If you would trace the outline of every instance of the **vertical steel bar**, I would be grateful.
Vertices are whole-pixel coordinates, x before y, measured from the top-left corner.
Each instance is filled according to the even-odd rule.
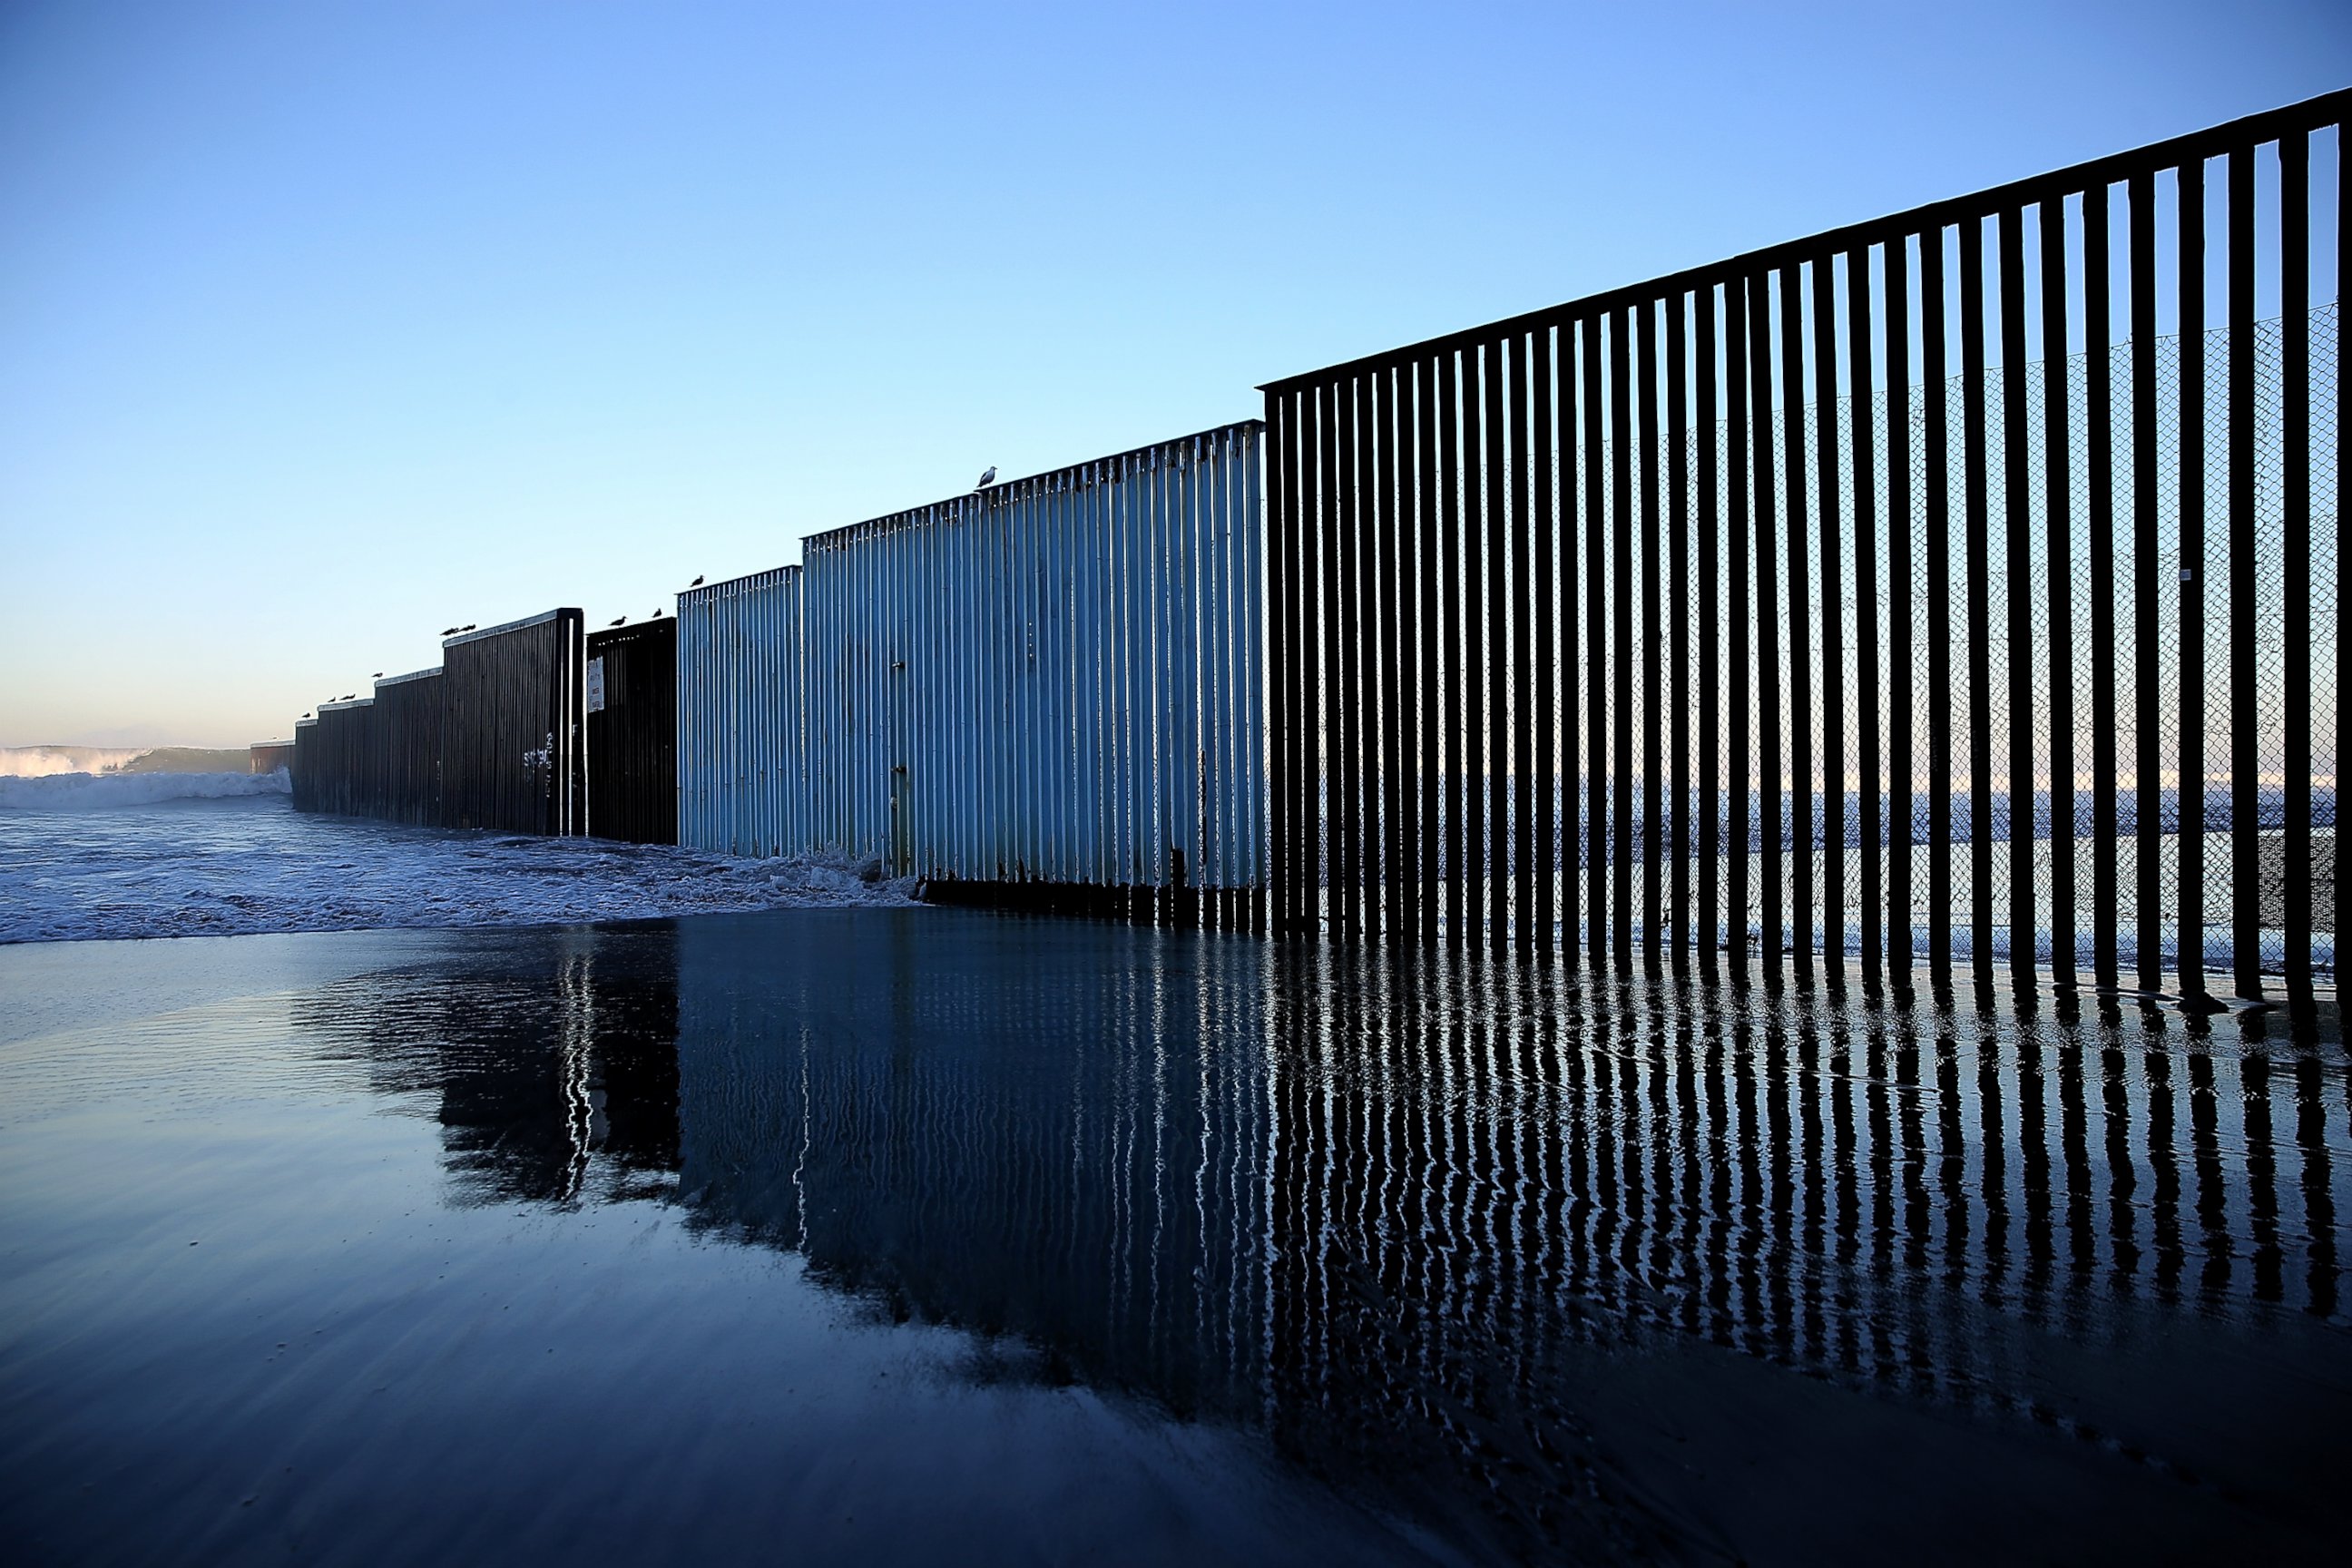
[[[1780,549],[1773,443],[1773,367],[1771,278],[1761,271],[1750,277],[1749,357],[1752,410],[1751,443],[1757,665],[1756,699],[1759,726],[1759,754],[1756,779],[1762,848],[1761,889],[1762,956],[1768,972],[1777,978],[1783,969],[1785,937],[1783,839],[1785,771],[1782,731],[1783,695],[1777,566]]]
[[[1927,592],[1929,826],[1928,834],[1929,961],[1931,979],[1939,987],[1949,984],[1951,963],[1952,707],[1950,602],[1950,493],[1949,386],[1947,376],[1945,231],[1938,227],[1922,234],[1920,290],[1924,424]]]
[[[1633,515],[1636,504],[1633,486],[1633,426],[1631,414],[1634,393],[1631,366],[1633,311],[1612,312],[1608,321],[1609,337],[1611,585],[1608,612],[1612,642],[1607,678],[1612,698],[1612,953],[1620,965],[1632,960],[1633,874],[1638,855],[1633,842],[1635,794],[1633,724],[1636,682],[1633,665]]]
[[[1321,845],[1318,902],[1318,926],[1336,939],[1343,928],[1339,904],[1344,839],[1341,824],[1344,682],[1341,677],[1340,645],[1346,621],[1341,598],[1343,545],[1348,521],[1346,500],[1340,487],[1343,462],[1340,421],[1345,384],[1336,382],[1325,384],[1318,398],[1318,452],[1322,486],[1317,511],[1323,577],[1320,621],[1323,636],[1319,697],[1321,710],[1317,793]]]
[[[1465,734],[1467,749],[1464,786],[1466,869],[1475,879],[1473,896],[1460,912],[1473,935],[1484,934],[1488,887],[1495,875],[1487,812],[1487,773],[1494,764],[1492,721],[1486,697],[1495,628],[1489,616],[1486,584],[1499,573],[1501,563],[1485,543],[1486,511],[1484,368],[1479,347],[1462,351],[1461,437],[1462,534],[1465,555],[1465,659],[1462,678],[1465,689]]]
[[[1666,563],[1662,534],[1659,356],[1659,301],[1645,301],[1634,308],[1637,315],[1635,393],[1639,454],[1640,557],[1641,575],[1639,676],[1642,709],[1640,773],[1643,789],[1640,840],[1643,878],[1643,947],[1645,959],[1654,964],[1660,958],[1664,926],[1661,848],[1664,833],[1663,672],[1660,663],[1666,656],[1662,614],[1661,577]]]
[[[1582,321],[1582,394],[1584,423],[1584,626],[1586,700],[1585,745],[1588,776],[1585,793],[1586,830],[1583,877],[1589,950],[1597,965],[1608,952],[1608,828],[1605,800],[1608,773],[1605,704],[1609,672],[1605,593],[1607,449],[1603,437],[1604,404],[1601,317],[1595,313]]]
[[[1534,676],[1534,770],[1528,783],[1534,790],[1534,833],[1526,851],[1533,860],[1533,916],[1538,954],[1549,957],[1557,941],[1558,799],[1561,782],[1557,762],[1558,653],[1555,568],[1557,529],[1552,329],[1543,325],[1532,335],[1532,416],[1526,450],[1531,463],[1533,586],[1531,616]]]
[[[1887,773],[1891,793],[1887,809],[1886,938],[1888,969],[1898,984],[1908,984],[1916,942],[1913,850],[1917,835],[1915,752],[1914,657],[1917,638],[1912,567],[1913,513],[1911,493],[1914,457],[1911,438],[1909,237],[1898,235],[1887,240],[1883,251],[1886,416],[1888,619],[1887,631]]]
[[[1488,937],[1493,952],[1501,952],[1510,938],[1509,900],[1513,873],[1513,820],[1510,799],[1515,717],[1524,703],[1523,692],[1512,687],[1514,627],[1511,605],[1512,536],[1517,532],[1507,478],[1511,461],[1506,399],[1509,340],[1498,338],[1484,345],[1483,484],[1486,520],[1488,724],[1486,749],[1488,775],[1488,850],[1486,864]]]
[[[1718,388],[1738,379],[1724,368],[1729,351],[1718,349],[1717,288],[1711,283],[1694,293],[1694,437],[1696,453],[1697,634],[1697,799],[1696,926],[1692,937],[1700,950],[1702,973],[1712,977],[1721,943],[1721,889],[1726,848],[1721,829],[1723,731],[1725,721],[1721,567],[1723,516],[1718,453]],[[1737,342],[1737,333],[1730,333],[1725,342]]]
[[[2049,582],[2049,796],[2052,965],[2057,985],[2072,990],[2077,973],[2076,850],[2080,833],[2077,796],[2072,462],[2074,422],[2071,401],[2065,198],[2062,194],[2041,203],[2039,227],[2042,331],[2044,549]],[[2112,527],[2112,515],[2094,513],[2093,528]]]
[[[1811,667],[1813,649],[1811,602],[1812,538],[1818,531],[1823,552],[1829,547],[1828,529],[1817,527],[1806,486],[1804,295],[1802,265],[1791,262],[1779,272],[1782,458],[1783,468],[1781,525],[1786,560],[1788,650],[1790,878],[1796,973],[1805,978],[1812,975],[1817,940],[1817,835],[1814,698]]]
[[[1444,737],[1440,694],[1444,673],[1440,662],[1441,636],[1446,625],[1446,601],[1438,591],[1440,520],[1439,491],[1445,471],[1437,461],[1436,363],[1424,354],[1412,363],[1414,442],[1413,489],[1418,536],[1420,682],[1415,754],[1420,793],[1421,941],[1427,946],[1437,942],[1442,905],[1441,885],[1445,868],[1443,774]]]
[[[1375,936],[1381,930],[1381,885],[1389,870],[1381,861],[1381,663],[1379,597],[1379,539],[1381,502],[1372,458],[1379,441],[1379,411],[1371,401],[1372,373],[1357,374],[1347,439],[1350,439],[1350,503],[1348,507],[1348,530],[1355,554],[1355,593],[1348,605],[1348,799],[1351,799],[1347,847],[1350,857],[1348,929],[1353,936]]]
[[[1970,217],[1958,225],[1963,473],[1964,581],[1967,631],[1967,709],[1969,725],[1969,841],[1971,968],[1980,986],[1990,981],[1992,963],[1992,866],[1990,622],[1989,461],[1986,405],[1985,282],[1983,262],[1983,220]]]
[[[1864,242],[1846,252],[1848,395],[1850,440],[1848,471],[1853,514],[1857,747],[1856,816],[1860,860],[1858,897],[1860,957],[1864,976],[1874,980],[1883,973],[1885,944],[1891,926],[1884,910],[1886,834],[1883,786],[1892,737],[1881,725],[1887,693],[1879,669],[1883,647],[1879,581],[1873,296],[1871,247]]]
[[[2256,664],[2260,644],[2257,519],[2255,513],[2255,149],[2245,144],[2228,155],[2228,489],[2232,908],[2231,912],[2233,984],[2240,997],[2262,996],[2262,892],[2259,720]],[[2296,325],[2290,320],[2282,325],[2290,333]]]
[[[1535,531],[1529,483],[1532,470],[1530,448],[1530,337],[1522,331],[1509,339],[1507,365],[1508,431],[1505,450],[1509,468],[1511,586],[1509,607],[1511,628],[1512,763],[1509,852],[1516,917],[1516,939],[1523,953],[1532,949],[1536,937],[1534,788],[1535,784],[1532,559],[1531,545]]]
[[[2343,499],[2352,495],[2352,446],[2341,437],[2341,422],[2347,389],[2352,389],[2352,358],[2344,352],[2341,338],[2343,302],[2352,299],[2352,247],[2346,246],[2345,214],[2352,209],[2352,149],[2347,146],[2346,125],[2340,121],[2335,126],[2337,179],[2330,240],[2336,260],[2337,344],[2335,355],[2336,377],[2331,417],[2336,426],[2336,572],[2333,629],[2336,656],[2334,685],[2336,721],[2331,760],[2330,837],[2331,879],[2336,912],[2330,925],[2336,953],[2334,973],[2342,978],[2342,797],[2345,760],[2352,755],[2352,704],[2345,695],[2352,690],[2352,636],[2347,636],[2345,610],[2352,586],[2345,563],[2352,561],[2352,509]]]
[[[1724,582],[1729,599],[1727,619],[1730,639],[1724,720],[1729,730],[1729,755],[1723,782],[1729,802],[1725,921],[1733,973],[1743,980],[1748,973],[1751,847],[1751,804],[1756,798],[1755,765],[1751,749],[1751,586],[1748,398],[1751,379],[1746,367],[1752,337],[1748,323],[1748,279],[1735,277],[1726,280],[1723,368],[1727,418],[1723,461],[1727,493],[1723,527],[1728,548]]]
[[[1555,535],[1559,559],[1553,622],[1560,684],[1559,693],[1559,825],[1555,853],[1564,882],[1559,894],[1560,952],[1567,965],[1577,964],[1584,939],[1584,837],[1578,826],[1582,782],[1581,720],[1577,709],[1579,646],[1576,631],[1579,578],[1579,364],[1576,324],[1571,321],[1559,324],[1557,340],[1557,430],[1560,451]]]
[[[2311,527],[2309,132],[2294,132],[2281,137],[2280,160],[2283,475],[2284,727],[2282,750],[2284,970],[2289,999],[2299,1022],[2308,1024],[2313,982],[2313,778],[2312,704],[2304,697],[2313,689],[2313,601]],[[2339,709],[2345,700],[2339,687],[2335,699]]]
[[[1377,381],[1379,480],[1381,512],[1381,604],[1382,608],[1384,814],[1387,829],[1384,852],[1386,932],[1391,942],[1409,942],[1418,934],[1416,839],[1411,813],[1416,794],[1411,780],[1413,651],[1415,647],[1409,501],[1410,412],[1402,405],[1409,383],[1402,367],[1384,366]]]
[[[1448,351],[1436,358],[1438,460],[1432,478],[1438,493],[1445,671],[1444,693],[1444,762],[1443,800],[1447,892],[1444,906],[1447,941],[1456,946],[1471,941],[1466,908],[1467,889],[1466,860],[1471,848],[1466,816],[1471,788],[1466,757],[1464,700],[1467,671],[1475,646],[1465,615],[1468,599],[1464,574],[1462,500],[1463,448],[1460,420],[1460,355]]]
[[[2155,993],[2162,984],[2160,864],[2163,808],[2158,698],[2158,538],[2155,180],[2152,171],[2141,171],[2129,179],[2128,272],[2131,280],[2132,425],[2134,534],[2136,904],[2135,943],[2141,990]]]
[[[2032,617],[2033,589],[2027,387],[2029,374],[2023,254],[2023,209],[2011,207],[1999,215],[1997,236],[2001,356],[2001,452],[2004,489],[2008,713],[2005,792],[2011,851],[2008,925],[2011,984],[2021,993],[2032,985],[2037,918],[2034,896],[2035,827],[2034,699]],[[2063,353],[2053,362],[2063,368]]]
[[[1303,919],[1300,847],[1311,830],[1303,813],[1304,729],[1301,679],[1305,660],[1303,597],[1307,580],[1303,551],[1304,393],[1293,386],[1277,393],[1280,425],[1269,422],[1271,503],[1267,514],[1267,590],[1270,602],[1281,605],[1280,623],[1269,621],[1267,717],[1269,782],[1268,926],[1276,938],[1294,933]],[[1081,641],[1081,680],[1094,661],[1094,641]],[[1091,489],[1081,480],[1081,517],[1091,518]],[[1079,738],[1082,779],[1087,767],[1088,736],[1083,727]]]
[[[1818,517],[1822,683],[1821,823],[1822,953],[1832,976],[1842,971],[1845,954],[1846,773],[1843,655],[1843,553],[1846,547],[1841,524],[1835,257],[1825,253],[1812,262],[1816,513]],[[1864,749],[1874,749],[1876,737],[1871,735]]]
[[[2117,956],[2120,911],[2118,894],[2117,726],[2116,542],[2118,523],[2114,494],[2113,361],[2109,239],[2111,190],[2102,184],[2084,192],[2083,218],[2084,324],[2086,366],[2085,408],[2090,611],[2093,909],[2093,983],[2101,993],[2112,993],[2119,984]]]
[[[1668,546],[1666,564],[1673,597],[1667,611],[1668,685],[1665,699],[1669,733],[1665,780],[1670,782],[1672,823],[1668,940],[1678,965],[1685,962],[1686,946],[1694,940],[1691,901],[1692,813],[1695,784],[1691,725],[1693,620],[1705,613],[1705,605],[1692,601],[1692,571],[1688,319],[1694,300],[1704,300],[1704,294],[1675,293],[1665,301],[1665,446]]]
[[[2206,558],[2205,256],[2206,207],[2203,159],[2194,156],[2179,169],[2179,426],[2177,490],[2179,531],[2179,640],[2178,804],[2178,967],[2182,995],[2197,996],[2208,994],[2204,945],[2207,687],[2204,565]]]

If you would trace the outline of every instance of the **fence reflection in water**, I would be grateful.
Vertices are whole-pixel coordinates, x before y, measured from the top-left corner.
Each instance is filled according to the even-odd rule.
[[[2067,1434],[2119,1463],[2187,1475],[2209,1461],[2167,1398],[2185,1358],[2297,1334],[2298,1377],[2340,1378],[2347,1363],[2338,1237],[2352,1161],[2352,1089],[2332,1009],[2323,1047],[2280,1047],[2251,1020],[2022,1018],[1968,1003],[1881,1008],[1856,994],[1610,981],[1459,951],[1417,956],[931,911],[700,921],[652,930],[516,937],[504,976],[430,983],[472,1023],[409,1030],[442,1081],[452,1161],[480,1200],[600,1201],[668,1190],[713,1234],[801,1253],[820,1278],[888,1311],[979,1332],[993,1374],[1075,1381],[1266,1432],[1328,1472],[1453,1500],[1499,1495],[1517,1531],[1570,1539],[1611,1439],[1568,1416],[1595,1352],[1711,1342],[1905,1405],[1942,1406],[2019,1433]],[[326,1013],[376,1037],[417,1005],[373,994]],[[2131,1370],[2122,1385],[2074,1371],[2077,1359]],[[2237,1419],[2269,1420],[2254,1390]]]

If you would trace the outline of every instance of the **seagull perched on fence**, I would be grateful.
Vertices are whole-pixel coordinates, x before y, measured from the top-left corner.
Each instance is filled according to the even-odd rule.
[[[457,634],[459,628],[454,626],[444,629],[440,635],[446,637]]]
[[[705,581],[705,574],[698,574],[688,585],[689,588],[702,585]]]
[[[457,628],[458,634],[467,633],[477,629],[476,624],[469,624]]]
[[[625,623],[626,617],[625,614],[608,625],[612,627],[618,627],[622,626]]]
[[[372,679],[382,679],[383,672],[380,671],[376,672],[373,672]]]
[[[983,489],[994,482],[997,472],[995,466],[989,466],[980,478],[975,487],[975,490]]]
[[[652,614],[650,618],[656,619],[660,619],[664,612],[661,607],[657,606]]]

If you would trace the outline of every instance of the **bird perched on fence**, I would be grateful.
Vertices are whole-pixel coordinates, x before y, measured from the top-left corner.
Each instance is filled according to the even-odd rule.
[[[997,468],[992,465],[985,469],[975,486],[975,490],[983,489],[993,483],[996,478]]]
[[[612,627],[618,627],[625,624],[626,616],[625,615],[616,618],[608,625]]]
[[[650,618],[655,619],[660,619],[664,613],[661,607],[657,606],[656,610],[652,613]]]
[[[457,629],[459,634],[467,633],[477,629],[477,624],[468,624]]]
[[[689,588],[702,585],[705,581],[705,575],[698,574],[688,585]]]
[[[458,634],[459,628],[454,626],[444,629],[440,635],[446,637]]]
[[[383,671],[373,672],[372,679],[382,679],[383,672]]]

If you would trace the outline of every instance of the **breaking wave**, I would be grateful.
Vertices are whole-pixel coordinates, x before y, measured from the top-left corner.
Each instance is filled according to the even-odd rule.
[[[70,773],[17,776],[0,775],[0,810],[82,811],[95,807],[139,806],[173,800],[238,798],[289,794],[291,782],[284,769],[258,775],[236,773]]]

